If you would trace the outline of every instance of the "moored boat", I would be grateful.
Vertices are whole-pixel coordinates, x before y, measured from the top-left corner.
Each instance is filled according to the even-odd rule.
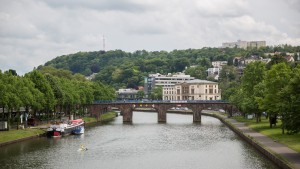
[[[77,128],[76,126],[72,132],[72,134],[77,135],[83,134],[84,132],[84,126],[77,126]]]
[[[74,131],[81,126],[83,127],[84,125],[84,121],[81,119],[75,119],[77,120],[72,120],[68,122],[70,123],[59,123],[53,124],[48,128],[46,133],[48,137],[59,137],[71,134]],[[84,132],[84,129],[83,130]]]

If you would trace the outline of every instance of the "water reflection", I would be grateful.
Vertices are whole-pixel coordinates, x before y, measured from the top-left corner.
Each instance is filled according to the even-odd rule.
[[[246,143],[242,141],[229,129],[218,120],[210,117],[203,116],[201,125],[192,123],[192,115],[185,115],[167,114],[167,124],[157,124],[157,113],[152,113],[134,112],[133,121],[132,125],[123,125],[122,120],[122,116],[120,116],[110,123],[100,126],[87,127],[85,135],[50,139],[44,138],[28,141],[0,148],[0,168],[59,168],[98,168],[113,169],[117,168],[134,169],[149,169],[158,168],[162,169],[201,168],[247,168],[251,169],[268,168],[277,168],[271,162],[267,160]],[[78,151],[82,143],[88,148],[88,151]]]

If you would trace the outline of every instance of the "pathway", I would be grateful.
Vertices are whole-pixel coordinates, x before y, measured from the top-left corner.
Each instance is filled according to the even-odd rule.
[[[283,157],[289,161],[293,168],[298,169],[300,169],[300,153],[297,152],[280,143],[276,142],[270,138],[262,134],[257,132],[250,128],[245,125],[245,123],[239,122],[231,118],[228,118],[224,116],[221,116],[245,134],[250,136],[255,140],[261,145],[262,145],[273,152]]]

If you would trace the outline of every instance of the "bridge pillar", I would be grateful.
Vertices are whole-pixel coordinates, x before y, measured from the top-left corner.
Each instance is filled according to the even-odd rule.
[[[196,123],[201,123],[201,113],[202,109],[200,109],[196,111],[193,111],[193,122]]]
[[[168,109],[169,108],[164,105],[160,105],[156,106],[156,107],[158,114],[158,122],[161,123],[165,123],[167,121],[166,118],[166,113]]]
[[[120,110],[123,112],[123,123],[131,123],[132,122],[133,110],[131,107],[127,107]]]
[[[196,123],[201,123],[201,113],[203,109],[203,106],[197,105],[190,105],[189,108],[191,108],[193,112],[193,122]]]

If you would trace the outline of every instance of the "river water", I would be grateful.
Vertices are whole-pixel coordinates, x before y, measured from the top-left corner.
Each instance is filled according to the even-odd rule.
[[[157,113],[133,112],[133,124],[122,124],[122,116],[118,117],[113,121],[104,125],[97,125],[86,127],[85,135],[77,136],[69,136],[61,138],[40,138],[10,145],[4,147],[0,147],[0,168],[11,169],[27,168],[46,169],[133,169],[193,169],[197,168],[210,169],[253,169],[268,168],[272,169],[277,168],[276,166],[253,148],[242,140],[232,131],[217,119],[210,117],[202,116],[202,124],[193,124],[191,115],[167,114],[167,123],[163,124],[157,124]],[[89,149],[86,151],[78,151],[82,144]]]

